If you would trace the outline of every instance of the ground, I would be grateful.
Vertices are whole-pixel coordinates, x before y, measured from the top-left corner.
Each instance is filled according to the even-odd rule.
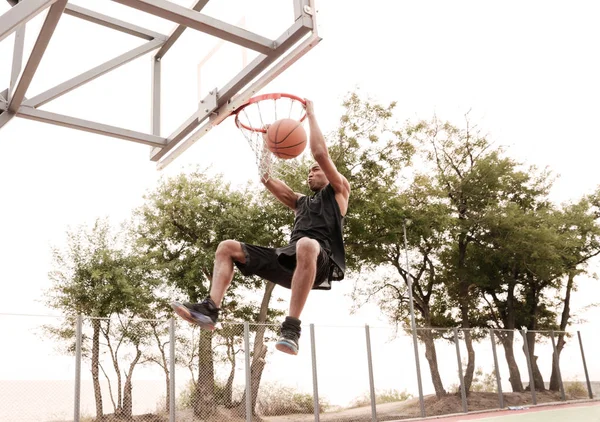
[[[381,422],[420,417],[420,404],[418,398],[402,402],[381,404],[377,406],[377,420]],[[452,394],[438,400],[435,396],[425,396],[424,401],[426,416],[437,416],[462,412],[462,402],[460,394]],[[321,422],[371,422],[371,406],[345,410],[337,412],[323,413],[319,418]],[[478,411],[499,408],[498,393],[472,392],[468,398],[468,411]],[[505,406],[528,406],[532,404],[531,392],[525,393],[504,393],[504,400]],[[285,415],[287,416],[263,417],[264,422],[306,422],[315,420],[313,415]],[[538,404],[560,401],[560,393],[552,392],[536,392]]]
[[[418,398],[401,402],[387,403],[377,405],[377,420],[381,422],[415,418],[420,417],[420,404]],[[450,394],[438,400],[435,396],[425,396],[424,401],[426,416],[435,416],[462,413],[462,402],[460,394]],[[372,422],[371,406],[357,408],[321,413],[319,418],[321,422]],[[468,408],[470,412],[495,409],[499,408],[498,393],[472,392],[468,397]],[[206,421],[200,421],[193,417],[191,410],[177,411],[177,422],[245,422],[245,419],[238,416],[234,416],[230,410],[219,408],[215,416]],[[503,394],[505,407],[532,406],[532,394],[528,391],[523,393],[507,393]],[[257,422],[305,422],[314,421],[314,414],[294,414],[290,415],[262,417],[254,420]],[[560,392],[545,392],[536,392],[537,404],[561,402]],[[149,414],[135,416],[132,422],[168,422],[168,415],[153,415]],[[108,415],[101,422],[123,422],[123,419]],[[588,397],[571,397],[567,396],[567,400],[583,399]]]

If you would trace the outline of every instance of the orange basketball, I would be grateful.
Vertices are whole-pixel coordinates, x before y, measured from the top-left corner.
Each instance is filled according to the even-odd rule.
[[[290,159],[298,156],[304,151],[307,141],[307,135],[302,123],[293,119],[286,118],[278,120],[271,124],[267,130],[267,146],[272,153],[278,157],[284,159]]]

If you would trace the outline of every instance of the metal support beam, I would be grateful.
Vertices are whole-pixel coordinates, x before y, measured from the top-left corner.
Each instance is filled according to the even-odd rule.
[[[169,152],[173,148],[183,139],[199,126],[200,123],[208,118],[218,108],[217,99],[217,95],[215,91],[211,91],[207,97],[200,102],[203,103],[203,108],[200,109],[191,116],[174,132],[167,138],[167,144],[161,148],[154,148],[151,152],[151,160],[155,161],[159,159]]]
[[[186,126],[186,133],[176,131],[176,134],[183,134],[183,136],[176,136],[169,137],[169,142],[166,148],[160,150],[156,149],[151,152],[151,161],[158,161],[176,146],[181,140],[195,129],[218,108],[228,104],[231,98],[268,67],[310,31],[310,21],[304,20],[298,20],[291,28],[278,38],[277,43],[280,46],[270,55],[260,55],[249,64],[224,87],[216,94],[217,102],[217,106],[202,118],[202,112],[196,113],[192,117],[196,116],[198,120],[194,123],[191,122],[192,118],[188,119],[192,126]],[[302,55],[313,47],[319,40],[310,37],[308,45],[305,43],[288,56]],[[273,67],[278,70],[267,81],[261,78],[264,82],[255,92],[259,90],[292,63],[282,68]]]
[[[174,318],[170,318],[169,325],[169,397],[169,422],[175,422],[176,418],[176,378],[176,343],[175,322]]]
[[[504,409],[504,399],[503,395],[501,379],[499,370],[497,354],[496,346],[496,342],[494,333],[494,329],[490,329],[490,336],[492,348],[495,374],[497,390],[498,390],[499,402],[500,409]]]
[[[112,126],[95,122],[36,109],[29,107],[23,106],[17,111],[17,116],[29,119],[94,133],[122,139],[156,147],[157,146],[162,146],[166,144],[166,140],[157,136]]]
[[[454,339],[456,351],[458,369],[458,373],[460,384],[461,395],[462,407],[464,413],[468,413],[468,407],[463,372],[461,355],[460,350],[460,343],[458,332],[458,328],[455,327],[453,330],[454,332]]]
[[[27,90],[40,63],[46,49],[67,3],[67,0],[57,0],[50,8],[32,51],[26,66],[9,101],[9,111],[16,112],[19,108],[25,96]]]
[[[580,331],[577,331],[578,338],[580,349],[582,360],[585,378],[586,378],[586,383],[588,391],[588,395],[590,399],[593,399],[594,397],[589,376],[588,370],[583,347],[581,334]]]
[[[366,344],[368,369],[370,393],[371,417],[372,422],[377,422],[376,399],[373,370],[372,356],[370,334],[370,329],[368,325],[369,324],[365,324]]]
[[[25,34],[26,25],[24,24],[17,29],[15,35],[13,53],[12,69],[9,88],[6,100],[10,101],[11,96],[17,82],[18,78],[22,68]]]
[[[534,378],[533,373],[531,360],[531,356],[529,350],[527,335],[527,330],[526,328],[521,331],[524,343],[524,350],[526,355],[526,359],[528,367],[530,389],[532,397],[532,401],[534,405],[537,405],[537,400],[536,395]]]
[[[74,422],[80,422],[81,404],[81,370],[82,348],[82,337],[83,315],[79,314],[77,317],[76,330],[76,342],[75,365],[75,377],[74,400]]]
[[[78,18],[116,30],[125,33],[148,40],[159,39],[167,39],[166,35],[114,18],[73,4],[68,4],[65,9],[64,13]]]
[[[224,98],[230,98],[238,92],[251,81],[281,56],[290,48],[299,41],[309,32],[311,28],[309,20],[298,20],[290,29],[277,39],[277,54],[265,55],[260,55],[250,63],[224,87],[220,89],[218,95],[219,99]]]
[[[553,363],[556,373],[558,377],[559,387],[561,395],[561,400],[566,402],[566,398],[562,378],[560,367],[559,359],[559,355],[556,344],[555,338],[554,331],[550,331],[553,350]]]
[[[245,408],[245,420],[251,422],[253,419],[252,396],[252,382],[251,359],[250,343],[249,334],[250,330],[248,321],[244,321],[243,327],[244,331],[244,353],[245,375],[245,384],[246,388],[245,395],[246,399]]]
[[[172,32],[168,37],[167,41],[165,42],[161,48],[154,56],[157,59],[161,59],[179,38],[183,33],[187,27],[183,25],[178,25]],[[191,10],[199,12],[205,7],[209,0],[196,0],[195,4],[192,6]]]
[[[259,35],[227,23],[202,14],[198,12],[165,0],[113,0],[113,1],[154,15],[203,32],[262,53],[267,54],[275,48],[273,41]]]
[[[311,355],[312,370],[313,388],[313,396],[314,418],[315,422],[320,422],[320,405],[318,389],[317,364],[316,355],[316,346],[314,324],[311,323],[309,327],[310,327],[310,333]]]
[[[152,56],[151,81],[152,86],[151,93],[152,97],[151,110],[151,131],[153,135],[160,136],[161,114],[161,61]]]
[[[7,123],[14,117],[14,113],[8,112],[9,111],[5,111],[0,113],[0,128],[2,128]]]
[[[75,89],[80,86],[97,78],[157,48],[165,41],[163,40],[155,40],[147,42],[143,45],[121,55],[98,66],[56,86],[34,97],[29,99],[22,104],[37,108]]]
[[[0,42],[20,26],[33,18],[49,6],[56,2],[58,0],[29,0],[25,1],[22,1],[18,3],[5,13],[0,16]]]
[[[308,52],[322,40],[314,34],[306,40],[264,74],[249,87],[234,98],[219,107],[204,124],[185,140],[174,147],[169,155],[157,163],[157,170],[161,170],[171,163],[215,126],[219,124],[253,95],[259,91]],[[156,161],[159,159],[155,154],[151,160]]]

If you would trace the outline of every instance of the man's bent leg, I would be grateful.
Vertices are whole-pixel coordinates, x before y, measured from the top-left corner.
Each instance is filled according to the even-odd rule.
[[[317,266],[317,259],[320,252],[320,244],[315,240],[307,238],[301,238],[296,245],[296,260],[297,258],[296,268],[292,279],[291,290],[291,296],[289,312],[289,316],[299,319],[309,294],[314,284]]]
[[[196,304],[186,302],[182,304],[177,302],[172,303],[172,307],[177,314],[189,322],[196,324],[205,329],[214,330],[218,318],[219,308],[226,291],[230,284],[233,277],[233,260],[245,263],[245,255],[239,242],[231,240],[227,240],[220,243],[216,251],[210,296],[200,303]]]
[[[317,258],[320,251],[320,246],[317,241],[307,238],[301,238],[296,245],[296,268],[292,279],[291,288],[291,295],[289,316],[286,318],[281,327],[281,334],[275,347],[282,352],[294,355],[298,354],[298,342],[301,331],[301,322],[299,318],[307,299],[308,295],[314,284],[316,274],[317,262]]]
[[[210,297],[218,308],[220,307],[226,291],[232,281],[234,268],[234,261],[242,263],[246,263],[246,258],[240,242],[232,240],[225,240],[219,244],[215,256],[212,279],[212,284],[210,293]]]

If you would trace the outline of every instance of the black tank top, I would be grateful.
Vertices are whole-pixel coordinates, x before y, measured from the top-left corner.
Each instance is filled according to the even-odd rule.
[[[311,196],[303,196],[299,198],[296,203],[295,218],[294,226],[290,237],[291,243],[298,241],[301,237],[307,237],[318,241],[324,249],[330,251],[332,260],[334,264],[331,280],[340,280],[344,278],[345,264],[345,253],[342,234],[344,218],[341,214],[339,206],[335,198],[335,193],[333,188],[329,183],[325,188]]]

